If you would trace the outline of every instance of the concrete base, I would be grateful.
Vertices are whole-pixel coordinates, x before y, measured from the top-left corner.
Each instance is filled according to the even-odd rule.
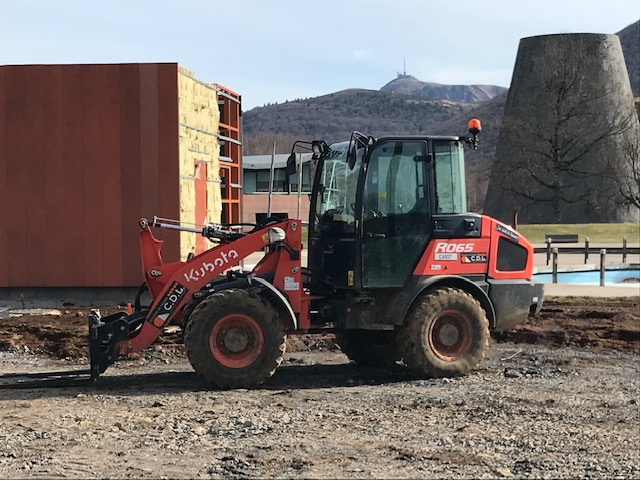
[[[614,286],[598,286],[588,285],[566,284],[559,284],[545,283],[544,293],[545,297],[563,297],[567,296],[590,297],[640,297],[640,287]]]
[[[14,309],[47,308],[56,308],[77,306],[88,307],[97,307],[124,306],[129,302],[133,303],[139,287],[42,287],[38,288],[30,287],[0,288],[0,306],[8,307]]]

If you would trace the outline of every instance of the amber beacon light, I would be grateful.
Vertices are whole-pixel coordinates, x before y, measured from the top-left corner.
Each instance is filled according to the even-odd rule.
[[[480,120],[476,118],[471,118],[468,123],[468,130],[470,134],[474,135],[478,135],[482,129]]]

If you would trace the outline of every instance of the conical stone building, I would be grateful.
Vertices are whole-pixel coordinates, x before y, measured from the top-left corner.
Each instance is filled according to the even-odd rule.
[[[524,38],[520,42],[485,203],[485,213],[509,223],[516,208],[519,223],[598,223],[639,221],[639,122],[619,40],[616,35],[594,34],[560,34]]]

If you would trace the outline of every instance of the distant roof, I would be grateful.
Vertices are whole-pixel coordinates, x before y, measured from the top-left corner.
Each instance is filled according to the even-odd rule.
[[[271,166],[272,157],[271,153],[266,155],[259,155],[243,156],[242,165],[243,169],[256,170],[269,169]],[[289,154],[276,154],[274,157],[274,168],[285,168]],[[301,153],[303,163],[308,163],[311,159],[313,153]]]

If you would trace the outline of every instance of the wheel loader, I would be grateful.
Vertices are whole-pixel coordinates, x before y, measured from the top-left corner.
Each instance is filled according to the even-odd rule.
[[[287,166],[288,174],[294,173],[297,150],[312,150],[313,189],[311,194],[307,244],[308,266],[302,266],[302,225],[301,220],[268,218],[241,231],[229,225],[207,225],[201,228],[182,226],[163,219],[139,220],[139,236],[144,282],[132,312],[121,312],[102,318],[97,310],[89,316],[90,380],[94,380],[119,358],[126,358],[150,346],[170,323],[183,329],[186,354],[198,377],[214,388],[244,388],[259,385],[273,374],[283,359],[287,334],[334,333],[343,352],[356,363],[380,366],[402,362],[419,376],[434,377],[460,376],[476,369],[486,352],[491,331],[507,330],[539,311],[543,301],[543,284],[532,280],[533,247],[513,228],[487,216],[466,212],[464,146],[476,147],[481,122],[472,118],[465,136],[391,136],[376,138],[354,131],[349,141],[328,144],[323,141],[295,142]],[[162,241],[156,239],[151,228],[186,229],[211,240],[217,245],[184,261],[164,262],[161,253]],[[238,268],[242,260],[260,250],[266,253],[252,269]],[[141,306],[140,295],[147,289],[152,300],[150,307]]]

